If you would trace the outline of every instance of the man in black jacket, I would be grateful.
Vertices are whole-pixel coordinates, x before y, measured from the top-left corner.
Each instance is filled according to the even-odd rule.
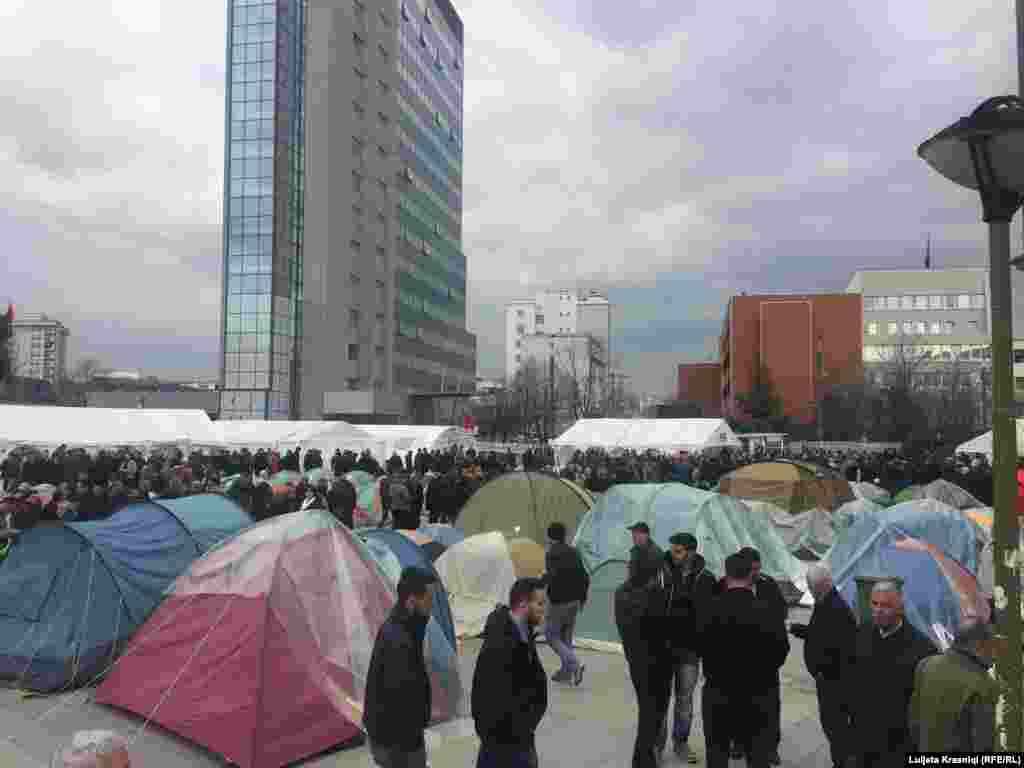
[[[824,564],[816,564],[808,570],[807,583],[816,603],[808,625],[793,623],[790,628],[793,635],[804,640],[804,653],[807,670],[815,680],[819,704],[819,716],[823,731],[829,742],[833,768],[846,768],[854,752],[852,738],[852,705],[849,694],[857,628],[853,613],[834,587],[829,569]]]
[[[547,709],[547,679],[536,650],[535,631],[544,621],[546,601],[544,580],[535,578],[520,578],[510,590],[509,606],[498,606],[487,619],[484,631],[484,642],[478,657],[472,684],[471,707],[477,733],[482,742],[476,768],[538,768],[538,758],[535,741],[535,732]]]
[[[872,622],[860,627],[856,640],[852,695],[854,708],[853,729],[859,753],[859,768],[886,768],[904,765],[906,752],[915,750],[908,723],[908,711],[913,691],[916,668],[921,660],[938,652],[933,643],[905,621],[901,587],[895,581],[883,581],[875,585],[871,595]]]
[[[425,632],[432,610],[434,576],[418,568],[406,568],[401,575],[398,586],[398,602],[387,620],[378,631],[371,657],[366,686],[363,722],[370,744],[372,757],[379,768],[427,768],[424,731],[431,718],[431,689],[423,648]]]
[[[779,696],[779,669],[784,663],[790,648],[785,626],[768,606],[757,599],[753,592],[752,561],[737,552],[726,559],[725,592],[712,600],[706,614],[698,617],[698,648],[704,665],[705,683],[702,696],[703,722],[708,768],[728,768],[730,743],[734,741],[745,746],[750,768],[767,768],[774,745],[772,729],[776,702]]]
[[[628,579],[615,591],[614,606],[615,620],[637,699],[638,709],[638,724],[631,768],[655,768],[659,763],[658,742],[663,730],[670,693],[669,673],[671,666],[666,631],[668,606],[667,573],[659,551],[639,544],[630,559]]]
[[[700,659],[697,649],[697,618],[708,610],[711,601],[718,591],[717,579],[705,569],[705,559],[697,553],[698,541],[691,533],[679,532],[669,538],[670,550],[665,556],[668,578],[668,640],[671,668],[669,673],[675,700],[672,734],[673,748],[676,756],[694,765],[699,759],[688,743],[692,724],[694,691],[698,680]],[[667,740],[667,715],[658,744],[663,748]]]
[[[564,524],[556,522],[548,526],[547,535],[551,545],[545,557],[549,604],[545,632],[550,648],[560,657],[561,667],[551,679],[556,682],[572,683],[577,686],[581,683],[584,672],[584,665],[580,664],[573,649],[573,636],[577,615],[587,598],[590,580],[577,549],[566,543],[567,530]]]
[[[762,572],[762,565],[761,556],[758,550],[752,547],[743,547],[738,553],[746,557],[752,562],[753,589],[756,599],[767,606],[771,613],[776,616],[785,634],[785,624],[788,617],[788,605],[776,581],[771,577]],[[774,709],[775,714],[771,727],[773,747],[769,757],[769,763],[774,766],[780,765],[779,746],[781,742],[781,685],[777,689],[778,696]]]

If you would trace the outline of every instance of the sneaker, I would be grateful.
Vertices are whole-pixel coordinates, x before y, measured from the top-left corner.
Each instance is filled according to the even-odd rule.
[[[684,744],[685,750],[685,759],[689,764],[694,765],[699,764],[700,760],[699,757],[692,747]],[[679,756],[682,760],[684,755],[680,754]]]
[[[574,685],[578,687],[582,682],[584,674],[585,666],[581,664],[575,672],[573,680]]]
[[[568,683],[573,679],[571,673],[563,670],[560,670],[551,676],[551,680],[554,682],[563,683]]]

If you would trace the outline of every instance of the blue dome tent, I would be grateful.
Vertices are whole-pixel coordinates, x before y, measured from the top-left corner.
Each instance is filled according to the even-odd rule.
[[[110,665],[131,636],[157,606],[169,585],[215,542],[244,528],[251,520],[237,505],[213,495],[131,504],[106,520],[41,526],[23,532],[0,566],[0,677],[28,690],[51,692],[89,683]]]

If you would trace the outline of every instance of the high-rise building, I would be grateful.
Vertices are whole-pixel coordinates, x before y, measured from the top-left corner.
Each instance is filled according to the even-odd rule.
[[[466,261],[462,251],[462,22],[448,0],[279,0],[276,4],[229,0],[228,152],[226,157],[224,346],[222,418],[341,418],[352,421],[391,421],[410,417],[410,393],[473,392],[476,367],[476,338],[466,331]]]
[[[506,306],[506,380],[510,382],[526,360],[536,356],[534,352],[542,346],[574,354],[583,338],[589,339],[589,356],[599,358],[603,368],[601,377],[602,386],[607,387],[610,356],[611,328],[611,305],[606,296],[593,292],[580,296],[571,290],[539,292],[534,299],[513,301]]]
[[[69,331],[62,323],[43,314],[33,315],[17,316],[12,325],[12,355],[13,365],[12,374],[20,378],[46,381],[58,388],[67,375],[67,352]]]

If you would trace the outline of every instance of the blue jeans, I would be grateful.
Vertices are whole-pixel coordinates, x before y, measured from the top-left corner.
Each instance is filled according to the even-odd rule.
[[[572,601],[567,603],[555,604],[549,604],[547,620],[545,626],[545,635],[552,650],[559,656],[561,664],[558,674],[563,675],[574,673],[579,668],[579,663],[573,648],[573,638],[576,620],[580,605],[579,601]]]
[[[475,768],[538,768],[538,757],[535,746],[528,749],[518,749],[503,747],[491,747],[482,744]]]

